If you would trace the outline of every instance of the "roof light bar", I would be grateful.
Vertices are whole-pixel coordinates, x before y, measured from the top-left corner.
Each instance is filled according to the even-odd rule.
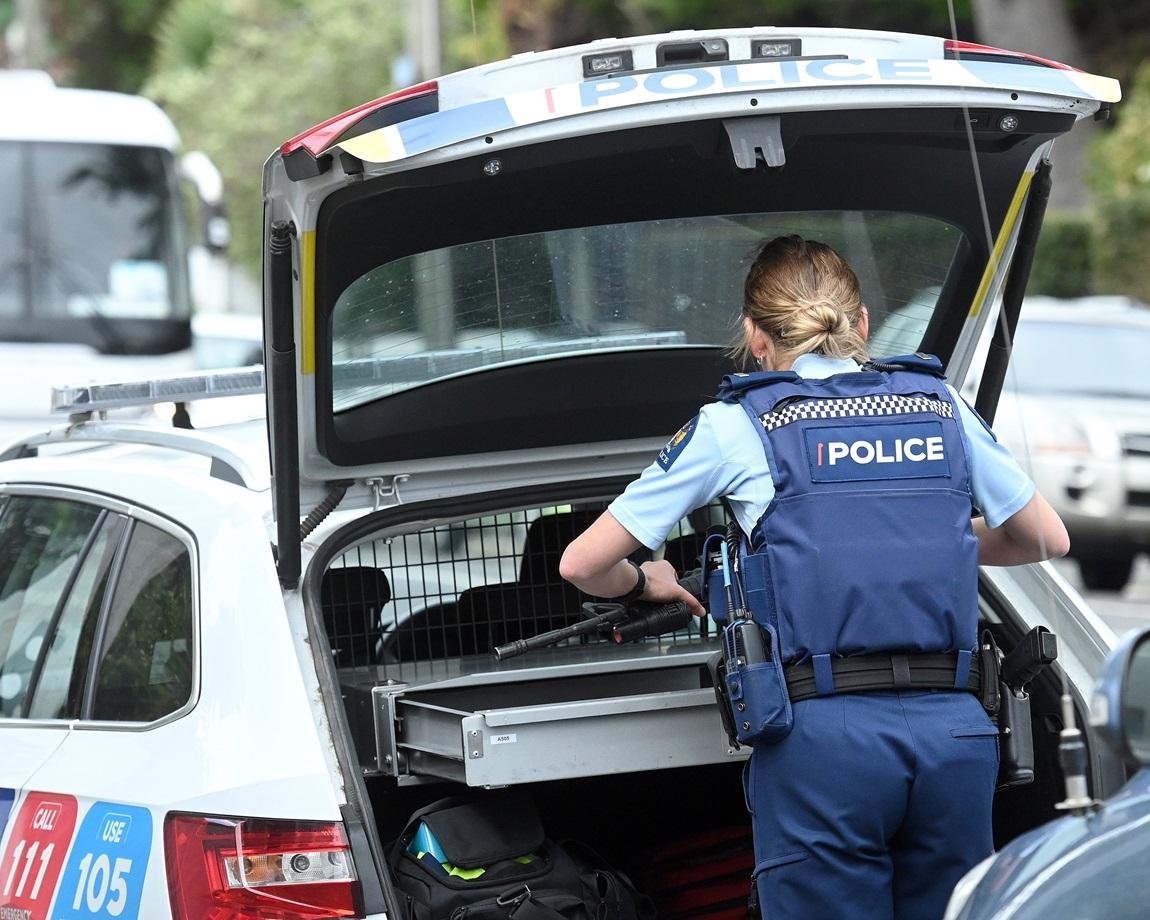
[[[137,381],[97,383],[57,387],[52,390],[51,411],[58,413],[83,413],[130,407],[139,407],[168,402],[187,402],[215,398],[262,394],[265,390],[263,366]]]

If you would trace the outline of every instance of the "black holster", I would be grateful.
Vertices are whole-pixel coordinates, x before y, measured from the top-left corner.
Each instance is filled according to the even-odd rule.
[[[729,744],[733,750],[739,750],[740,744],[737,735],[726,678],[726,662],[724,654],[721,650],[715,653],[708,661],[708,669],[715,693],[723,728]]]
[[[1004,788],[1032,783],[1035,776],[1035,761],[1031,717],[1030,697],[1024,690],[1011,688],[1001,678],[1002,655],[991,633],[984,630],[980,644],[981,669],[980,696],[983,706],[991,717],[996,719],[999,730],[999,765],[997,788]]]

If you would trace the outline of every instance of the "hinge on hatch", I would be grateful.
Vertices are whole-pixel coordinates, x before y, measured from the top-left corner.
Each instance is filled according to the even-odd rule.
[[[410,474],[398,474],[390,477],[380,477],[365,479],[365,485],[371,490],[373,497],[373,512],[378,511],[383,505],[385,499],[393,499],[388,503],[394,506],[402,505],[403,501],[399,491],[399,485],[410,479]]]

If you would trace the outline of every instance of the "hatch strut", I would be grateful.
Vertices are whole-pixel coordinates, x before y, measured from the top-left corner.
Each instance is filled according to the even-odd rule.
[[[1004,382],[1022,302],[1029,276],[1051,189],[1051,162],[1044,158],[1037,168],[1030,189],[1013,258],[1003,289],[1000,321],[996,325],[976,399],[975,408],[989,426],[993,424],[997,400]]]
[[[291,221],[274,221],[271,226],[268,252],[269,334],[267,345],[267,395],[270,450],[273,478],[277,540],[276,564],[281,586],[291,589],[297,585],[301,569],[298,430],[295,375],[296,357],[292,284],[293,280],[292,238],[296,235],[296,228]]]

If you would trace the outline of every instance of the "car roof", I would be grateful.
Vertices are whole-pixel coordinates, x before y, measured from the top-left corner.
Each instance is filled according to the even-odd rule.
[[[153,474],[158,469],[187,474],[199,471],[255,493],[266,493],[271,483],[265,420],[259,418],[196,430],[187,430],[135,423],[83,422],[32,434],[8,446],[0,455],[0,481],[28,481],[49,482],[61,472],[82,471],[93,463],[114,461],[122,476],[129,478],[141,473]]]
[[[13,74],[0,74],[0,141],[27,141],[93,143],[154,147],[175,150],[179,145],[179,136],[172,122],[155,103],[142,97],[111,92],[56,87],[49,76],[39,72],[18,71]]]

